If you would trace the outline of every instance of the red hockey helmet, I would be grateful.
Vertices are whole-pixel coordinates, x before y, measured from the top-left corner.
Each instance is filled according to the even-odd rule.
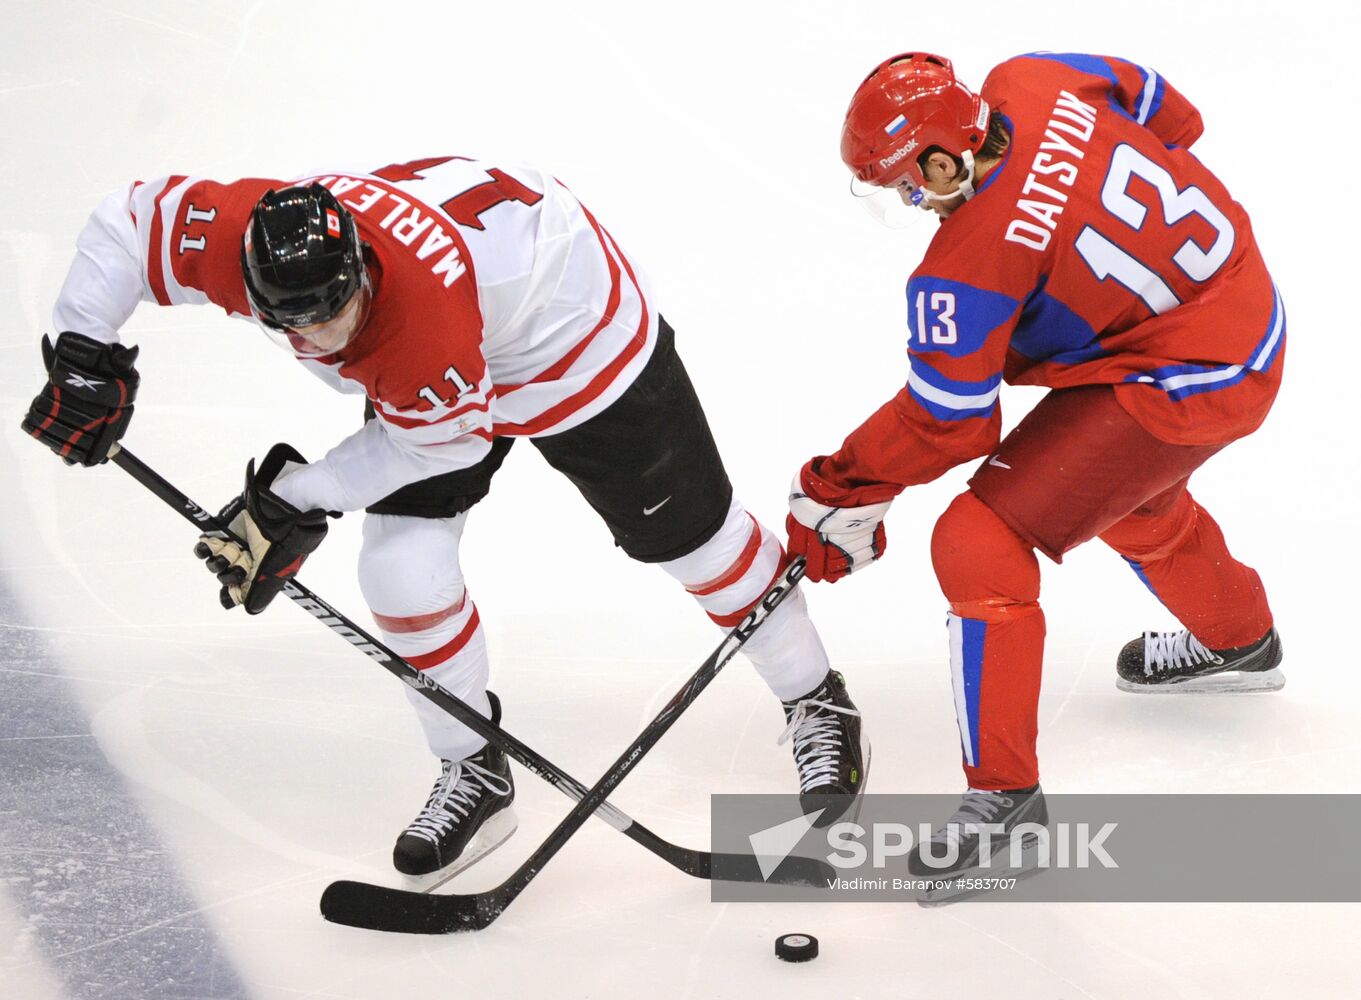
[[[916,188],[924,187],[925,179],[917,161],[919,156],[935,145],[956,156],[978,153],[987,136],[989,105],[956,79],[950,60],[926,53],[904,53],[884,61],[867,76],[853,96],[844,123],[841,144],[841,157],[860,181],[882,187],[893,186],[905,179]]]

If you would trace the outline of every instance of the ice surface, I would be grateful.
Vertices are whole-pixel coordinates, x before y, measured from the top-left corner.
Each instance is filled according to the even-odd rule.
[[[653,278],[742,498],[770,526],[782,524],[784,484],[807,455],[829,450],[904,378],[901,285],[932,232],[877,230],[848,196],[835,142],[849,91],[880,57],[908,48],[942,49],[974,83],[1005,56],[1033,49],[1114,51],[1154,65],[1202,107],[1208,132],[1196,150],[1246,206],[1290,312],[1286,386],[1267,425],[1198,474],[1195,491],[1267,584],[1288,652],[1282,693],[1229,699],[1136,699],[1114,691],[1112,658],[1127,638],[1172,622],[1117,557],[1094,547],[1044,570],[1049,639],[1041,717],[1043,777],[1050,791],[1358,792],[1358,676],[1350,636],[1358,528],[1352,401],[1355,200],[1336,196],[1326,166],[1355,158],[1356,134],[1336,124],[1351,55],[1316,6],[1204,5],[982,4],[924,20],[920,8],[866,11],[819,4],[604,4],[454,5],[78,3],[9,6],[0,48],[0,460],[0,998],[78,998],[693,997],[942,997],[999,981],[1016,997],[1344,995],[1360,986],[1347,947],[1361,929],[1356,906],[797,906],[710,904],[705,884],[678,874],[601,823],[589,823],[495,926],[471,938],[398,938],[327,925],[316,912],[319,893],[332,878],[395,879],[387,855],[436,774],[397,682],[283,602],[256,620],[222,613],[183,523],[113,467],[72,471],[23,438],[16,425],[40,379],[37,345],[85,214],[123,181],[185,171],[223,179],[454,153],[539,161],[568,183]],[[464,568],[486,624],[508,728],[581,779],[598,776],[718,640],[710,626],[662,573],[627,562],[575,492],[527,448],[515,449],[465,536]],[[128,445],[209,508],[238,490],[245,459],[284,439],[314,457],[358,423],[359,409],[290,365],[252,329],[206,309],[145,307],[126,330],[142,346],[143,389]],[[874,791],[943,791],[960,783],[940,598],[928,562],[929,527],[967,476],[962,469],[903,497],[889,516],[890,558],[862,577],[809,594],[814,613],[874,739]],[[618,791],[618,805],[676,842],[706,844],[709,793],[790,789],[779,707],[738,660]],[[520,770],[517,836],[455,885],[483,889],[506,875],[568,808],[558,793]],[[310,587],[365,621],[353,570],[360,519],[346,516],[305,571]],[[778,963],[773,938],[794,929],[818,935],[823,954],[807,966]],[[1284,52],[1307,69],[1312,99],[1273,82]],[[1326,172],[1310,194],[1289,170],[1290,142]],[[1001,398],[1012,424],[1040,394],[1010,389]]]

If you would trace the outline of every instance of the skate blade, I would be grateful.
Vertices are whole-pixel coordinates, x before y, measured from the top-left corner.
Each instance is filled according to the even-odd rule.
[[[1119,690],[1141,694],[1238,694],[1272,692],[1284,687],[1286,680],[1282,671],[1278,667],[1267,671],[1255,672],[1243,672],[1229,671],[1185,680],[1146,684],[1130,682],[1118,677],[1115,684]]]
[[[1020,881],[1038,874],[1045,870],[1039,863],[1038,838],[1032,841],[1027,837],[1026,845],[1022,848],[1019,867],[996,866],[978,867],[954,873],[950,883],[937,888],[918,890],[915,896],[917,904],[925,909],[942,906],[1005,891],[999,888],[959,888],[958,883],[962,880],[990,880],[1013,879]]]
[[[518,819],[512,806],[508,806],[486,821],[473,837],[460,855],[451,865],[425,876],[404,878],[409,890],[428,894],[443,886],[506,842],[518,827]]]
[[[917,904],[923,908],[935,908],[995,894],[1000,895],[1004,890],[993,888],[957,890],[944,889],[920,892],[916,897]],[[1017,869],[1003,868],[975,869],[968,873],[961,873],[958,878],[1006,879],[1025,880],[1041,873],[1045,870],[1037,865],[1030,867],[1024,867]]]

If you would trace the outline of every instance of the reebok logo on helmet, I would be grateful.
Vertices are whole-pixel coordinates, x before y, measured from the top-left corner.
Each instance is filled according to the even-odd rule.
[[[898,162],[918,147],[919,143],[915,139],[909,141],[902,147],[887,157],[880,159],[879,164],[881,168],[886,169]]]

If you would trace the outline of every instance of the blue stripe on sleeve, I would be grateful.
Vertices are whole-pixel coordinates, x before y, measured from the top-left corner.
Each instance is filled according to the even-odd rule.
[[[937,420],[946,421],[962,420],[974,417],[989,417],[995,410],[1002,380],[1001,372],[979,383],[953,380],[941,374],[919,355],[914,353],[910,357],[910,369],[908,385],[911,396]]]
[[[913,350],[940,352],[953,357],[965,357],[982,348],[993,331],[1011,318],[1020,302],[1001,293],[980,289],[965,283],[921,274],[910,279],[906,290],[909,345]]]

